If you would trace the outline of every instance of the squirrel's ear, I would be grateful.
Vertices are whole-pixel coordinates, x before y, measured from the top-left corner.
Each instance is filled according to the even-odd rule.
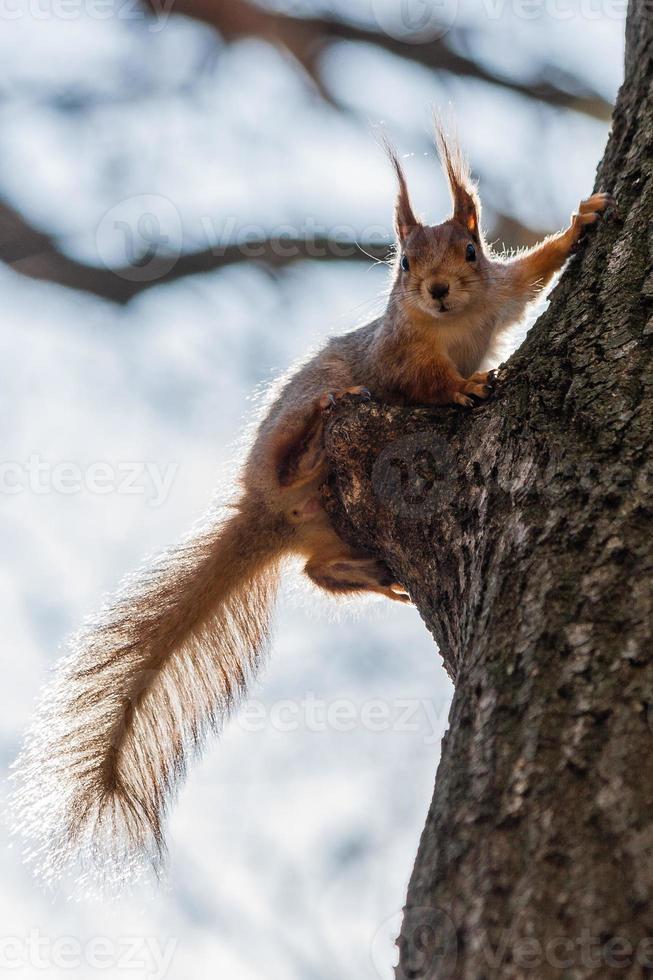
[[[464,226],[476,240],[480,240],[480,202],[473,182],[470,175],[469,165],[456,141],[447,137],[441,125],[436,122],[436,137],[438,153],[442,166],[450,188],[453,204],[453,218]]]
[[[395,226],[397,235],[400,241],[404,242],[410,233],[419,223],[413,211],[409,196],[405,175],[395,151],[388,145],[385,146],[396,173],[398,182],[398,192],[395,209]]]
[[[465,226],[472,236],[478,241],[480,236],[480,203],[476,194],[473,190],[471,192],[464,187],[458,186],[454,192],[452,187],[452,192],[454,196],[454,220],[458,221]]]

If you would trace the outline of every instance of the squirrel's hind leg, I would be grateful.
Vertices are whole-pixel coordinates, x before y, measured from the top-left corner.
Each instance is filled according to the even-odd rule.
[[[370,392],[361,385],[325,393],[313,403],[307,415],[296,429],[283,435],[278,453],[277,471],[280,487],[285,488],[296,488],[316,480],[323,471],[326,476],[326,456],[324,446],[324,425],[327,414],[338,401],[348,395],[365,400],[370,400]]]
[[[404,587],[396,583],[388,567],[382,562],[373,558],[356,555],[352,550],[341,555],[324,560],[314,556],[305,566],[305,572],[311,580],[321,588],[329,592],[343,595],[367,592],[373,592],[383,595],[392,600],[407,603],[411,602],[409,595]]]
[[[305,525],[303,553],[310,555],[304,570],[308,577],[321,588],[331,593],[344,594],[371,592],[381,594],[392,600],[407,603],[411,601],[406,589],[394,581],[392,574],[384,563],[354,550],[344,543],[330,526],[319,500],[319,495],[308,491],[326,472],[326,455],[324,447],[324,426],[327,413],[342,397],[353,396],[368,401],[371,393],[365,388],[357,386],[326,393],[316,400],[301,425],[284,438],[277,465],[279,483],[284,492],[288,491],[293,501],[290,517],[298,526]]]
[[[327,466],[324,447],[324,427],[323,410],[319,404],[314,406],[306,419],[298,430],[285,435],[278,452],[277,475],[280,487],[287,489],[298,488],[315,480]]]

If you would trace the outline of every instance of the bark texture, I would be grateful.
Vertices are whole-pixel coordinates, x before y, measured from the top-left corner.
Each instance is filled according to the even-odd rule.
[[[342,406],[327,434],[334,475],[324,493],[342,535],[383,557],[409,590],[454,679],[455,692],[432,800],[409,888],[399,947],[398,979],[570,978],[653,977],[653,667],[651,651],[651,601],[653,481],[651,477],[653,292],[653,19],[647,0],[634,0],[627,24],[626,75],[595,188],[615,192],[620,209],[590,234],[553,293],[550,306],[500,373],[500,385],[491,401],[473,410]]]

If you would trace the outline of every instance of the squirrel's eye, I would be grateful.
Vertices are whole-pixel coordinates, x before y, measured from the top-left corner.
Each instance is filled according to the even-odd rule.
[[[471,262],[476,261],[476,251],[475,247],[472,243],[468,243],[466,250],[466,261]]]
[[[401,258],[400,264],[401,268],[404,272],[408,272],[410,267],[408,258],[404,253]]]

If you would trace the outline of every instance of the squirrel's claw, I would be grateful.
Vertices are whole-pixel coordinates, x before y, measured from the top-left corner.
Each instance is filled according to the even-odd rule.
[[[473,399],[464,394],[460,392],[456,392],[453,396],[453,400],[455,403],[467,408],[473,407],[474,404]]]
[[[398,583],[392,583],[388,588],[392,596],[388,596],[396,601],[412,604],[412,601],[406,588],[402,585]]]
[[[469,406],[473,405],[473,401],[467,398],[468,395],[473,395],[478,398],[483,399],[487,398],[495,389],[497,380],[496,373],[494,370],[485,372],[477,372],[472,375],[465,382],[461,392],[454,396],[454,400],[459,404]]]
[[[604,192],[599,192],[582,201],[579,206],[579,214],[592,213],[598,213],[616,207],[617,202],[612,194]]]
[[[320,398],[319,402],[320,408],[324,411],[330,411],[337,403],[337,402],[348,396],[358,398],[362,401],[366,402],[371,400],[371,392],[365,386],[354,386],[337,390],[333,392],[327,392]]]
[[[580,202],[577,212],[572,216],[572,220],[581,233],[584,226],[596,223],[599,219],[607,210],[612,209],[616,210],[617,202],[613,195],[604,192],[600,192],[592,195],[588,198]]]
[[[333,408],[336,404],[336,399],[332,393],[326,393],[319,399],[319,406],[322,411],[327,411]]]

